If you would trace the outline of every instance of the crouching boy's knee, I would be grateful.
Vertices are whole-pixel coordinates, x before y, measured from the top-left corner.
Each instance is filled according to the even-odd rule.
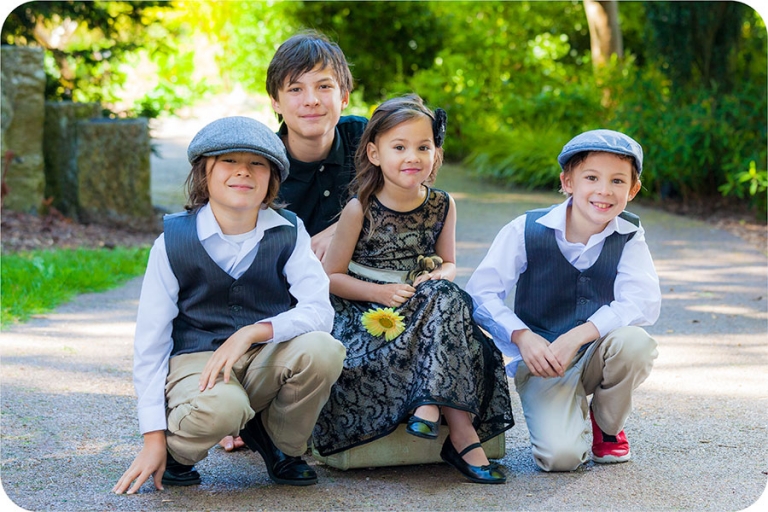
[[[575,470],[589,459],[589,453],[587,448],[578,444],[561,444],[550,446],[544,449],[534,447],[533,452],[535,462],[543,471],[552,472],[563,472]]]
[[[318,378],[325,379],[335,382],[340,375],[343,368],[343,364],[346,354],[346,350],[343,344],[327,333],[318,331],[305,334],[294,339],[291,343],[298,343],[305,363],[305,369],[318,376]]]
[[[627,361],[642,362],[651,362],[658,357],[657,345],[657,341],[642,328],[635,326],[628,326],[617,329],[609,335],[612,339],[613,350],[623,359]]]

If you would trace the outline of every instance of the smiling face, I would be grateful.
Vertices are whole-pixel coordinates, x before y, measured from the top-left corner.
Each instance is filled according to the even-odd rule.
[[[431,120],[424,115],[415,119],[399,124],[377,136],[375,143],[369,143],[367,147],[368,159],[375,165],[381,168],[385,183],[401,188],[419,188],[421,184],[428,180],[435,164],[435,157],[436,151]]]
[[[271,98],[273,110],[281,115],[289,131],[289,140],[294,136],[306,141],[323,141],[330,138],[329,145],[333,140],[336,125],[340,118],[342,110],[347,106],[349,99],[349,91],[342,92],[332,68],[318,65],[313,70],[303,74],[293,80],[286,78],[284,83],[277,93],[277,97]]]
[[[247,214],[257,214],[267,196],[272,171],[269,160],[257,154],[246,152],[235,152],[208,158],[206,162],[207,185],[210,205],[218,220],[223,214],[229,216]]]
[[[592,152],[577,166],[568,172],[560,173],[562,190],[572,196],[572,203],[567,219],[566,236],[569,241],[586,243],[589,237],[602,231],[611,220],[620,214],[639,191],[642,183],[633,179],[634,170],[631,161],[608,152]]]

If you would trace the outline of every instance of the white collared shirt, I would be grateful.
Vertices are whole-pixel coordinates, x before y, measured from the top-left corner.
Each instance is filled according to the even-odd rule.
[[[572,198],[569,198],[536,221],[554,230],[557,244],[562,254],[576,269],[583,271],[592,266],[600,255],[605,239],[616,231],[622,234],[635,232],[633,238],[626,243],[618,264],[617,275],[614,285],[614,301],[598,309],[588,320],[594,324],[601,337],[622,326],[652,324],[659,318],[661,295],[658,277],[644,235],[644,229],[618,217],[614,218],[602,232],[591,236],[586,244],[568,242],[565,237],[566,215]],[[475,308],[474,319],[492,335],[497,347],[512,360],[507,367],[507,374],[513,377],[518,362],[522,360],[518,347],[510,340],[514,331],[529,328],[504,302],[510,292],[515,289],[519,277],[527,268],[527,258],[525,245],[525,229],[526,215],[522,215],[503,227],[496,237],[487,254],[468,281],[465,289],[472,296]]]
[[[179,284],[170,266],[162,233],[152,246],[142,286],[138,311],[134,347],[134,384],[138,398],[138,412],[140,433],[166,429],[165,390],[169,359],[173,344],[171,336],[172,323],[178,312],[178,300]],[[272,343],[282,342],[311,331],[330,332],[333,324],[334,312],[329,300],[329,279],[311,249],[311,240],[302,223],[298,218],[296,245],[283,270],[291,294],[297,301],[296,307],[260,322],[272,324],[273,334]],[[291,225],[288,221],[272,209],[264,209],[259,212],[256,228],[245,236],[228,237],[223,234],[208,203],[197,214],[197,234],[205,250],[218,265],[236,280],[250,267],[254,260],[261,240],[268,229],[283,225]]]

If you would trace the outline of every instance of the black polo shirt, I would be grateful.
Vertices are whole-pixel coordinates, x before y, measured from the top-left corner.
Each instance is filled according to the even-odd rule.
[[[331,151],[324,160],[315,162],[300,162],[287,153],[290,164],[289,176],[280,186],[279,199],[286,204],[286,208],[295,213],[301,218],[310,236],[313,236],[337,221],[338,215],[346,203],[349,195],[349,185],[355,174],[354,155],[367,122],[365,118],[357,116],[342,116],[335,129],[335,135]],[[278,132],[281,137],[287,134],[287,127],[283,122]]]

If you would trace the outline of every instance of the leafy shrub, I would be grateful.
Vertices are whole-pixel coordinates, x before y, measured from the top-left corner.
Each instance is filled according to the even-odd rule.
[[[559,186],[558,176],[561,171],[556,159],[563,146],[571,137],[553,127],[537,129],[502,129],[486,138],[484,145],[466,158],[465,164],[480,176],[499,180],[506,184],[519,186],[531,189],[537,188],[557,190]]]

